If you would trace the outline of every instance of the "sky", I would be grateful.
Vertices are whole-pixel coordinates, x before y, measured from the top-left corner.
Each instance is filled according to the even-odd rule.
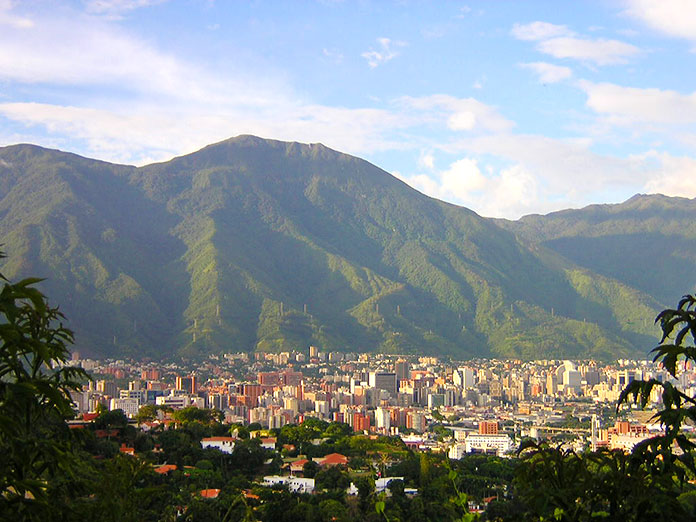
[[[493,0],[479,2],[356,0],[231,1],[101,0],[0,0],[0,146],[28,142],[113,162],[140,165],[167,160],[239,134],[324,145],[366,159],[428,195],[469,208],[484,216],[515,219],[527,214],[624,201],[639,192],[696,198],[696,0],[513,1]]]

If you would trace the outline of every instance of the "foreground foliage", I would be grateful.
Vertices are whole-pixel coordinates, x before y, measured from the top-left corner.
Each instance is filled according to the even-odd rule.
[[[75,474],[73,438],[63,420],[74,415],[69,392],[79,388],[86,375],[81,369],[54,366],[66,362],[69,355],[67,347],[72,341],[72,332],[61,325],[63,317],[58,309],[50,307],[45,297],[34,287],[38,279],[26,279],[14,284],[5,281],[0,292],[0,514],[3,518],[16,517],[27,520],[41,519],[51,511],[49,493],[66,478]]]
[[[659,393],[663,407],[653,417],[664,427],[664,433],[637,444],[632,453],[604,450],[579,454],[529,442],[520,448],[522,462],[514,482],[517,498],[524,506],[525,516],[532,520],[548,520],[579,521],[600,519],[629,521],[674,520],[693,520],[696,515],[696,489],[688,481],[696,478],[694,455],[695,444],[682,430],[685,423],[696,424],[696,401],[674,386],[680,370],[696,362],[696,296],[686,295],[678,304],[677,308],[664,310],[656,319],[662,330],[660,345],[653,350],[655,362],[659,362],[675,381],[664,382],[656,379],[632,381],[621,393],[618,405],[634,403],[643,408]]]

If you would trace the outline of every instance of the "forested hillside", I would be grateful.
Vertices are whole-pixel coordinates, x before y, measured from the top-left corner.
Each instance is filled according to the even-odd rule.
[[[328,350],[411,352],[454,355],[535,358],[585,357],[610,358],[640,354],[657,340],[652,322],[659,309],[693,287],[695,207],[692,201],[653,197],[636,197],[627,203],[525,218],[517,222],[486,219],[469,210],[427,197],[366,161],[322,147],[240,136],[173,160],[140,168],[105,163],[27,144],[0,148],[0,235],[8,256],[1,271],[14,280],[27,275],[45,277],[42,288],[65,312],[75,333],[78,350],[93,355],[197,356],[220,351],[302,349],[311,343]]]

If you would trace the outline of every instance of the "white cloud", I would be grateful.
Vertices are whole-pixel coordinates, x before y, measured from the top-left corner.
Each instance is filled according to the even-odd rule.
[[[369,51],[362,53],[361,56],[366,59],[370,68],[375,68],[391,60],[399,55],[398,49],[407,45],[406,42],[398,41],[394,41],[388,38],[381,37],[377,39],[380,48],[377,50],[372,49]]]
[[[452,130],[458,131],[463,130],[470,131],[476,126],[477,122],[475,113],[473,111],[465,109],[454,113],[448,118],[447,126]]]
[[[503,117],[496,108],[485,104],[473,98],[458,98],[447,95],[432,95],[421,97],[401,97],[400,101],[402,105],[426,113],[426,117],[438,121],[446,121],[448,129],[456,131],[476,131],[499,132],[508,130],[514,126],[513,122]]]
[[[33,21],[29,18],[17,15],[11,12],[14,7],[14,2],[11,0],[0,0],[0,26],[3,25],[18,29],[28,29],[34,26]]]
[[[569,67],[559,66],[544,62],[534,62],[532,63],[526,63],[520,64],[521,67],[529,69],[536,73],[540,83],[556,83],[572,76],[572,71]]]
[[[427,152],[421,151],[418,162],[419,166],[426,168],[430,170],[433,170],[435,166],[434,161],[435,161],[434,156],[431,152]]]
[[[692,0],[627,0],[627,6],[626,13],[630,16],[639,20],[649,27],[670,36],[696,41],[696,7]]]
[[[600,201],[617,201],[628,198],[635,192],[661,193],[673,196],[696,197],[696,158],[678,157],[662,152],[651,151],[644,154],[620,158],[593,153],[590,140],[577,140],[567,141],[532,135],[498,135],[474,138],[446,148],[446,152],[464,154],[463,158],[455,161],[444,171],[400,177],[413,187],[431,196],[468,207],[482,215],[516,219],[526,214],[545,212],[586,205]],[[505,161],[506,165],[496,167],[477,158],[492,156]]]
[[[514,24],[511,32],[514,37],[520,40],[531,41],[543,40],[556,37],[565,36],[569,36],[573,34],[565,25],[557,25],[540,21],[536,21],[528,24]]]
[[[588,39],[572,37],[559,37],[542,41],[537,44],[537,50],[560,59],[569,58],[598,65],[608,65],[626,63],[628,58],[641,52],[638,48],[630,44],[616,40],[604,39]]]
[[[497,172],[488,172],[486,176],[481,170],[476,159],[465,157],[452,163],[447,170],[431,176],[421,174],[410,177],[400,177],[415,188],[428,195],[470,208],[483,215],[488,216],[506,217],[514,219],[540,209],[539,193],[536,179],[520,165],[514,165]]]
[[[647,182],[644,187],[645,192],[652,193],[659,193],[670,196],[678,196],[692,198],[696,197],[696,159],[688,157],[675,157],[668,154],[655,152],[654,151],[646,155],[646,159],[654,159],[658,161],[660,166]]]
[[[456,191],[457,184],[438,176],[430,187],[421,179],[414,180],[418,188],[443,199],[465,205],[484,215],[513,218],[529,213],[546,212],[585,205],[599,201],[614,201],[627,198],[646,184],[659,166],[654,159],[641,157],[621,158],[598,154],[591,150],[592,142],[588,140],[563,140],[534,135],[497,134],[466,139],[443,147],[448,154],[463,154],[469,158],[478,159],[477,166],[487,180],[478,191]],[[475,186],[471,181],[476,178],[471,175],[467,178],[469,187]],[[490,162],[482,166],[485,157]]]
[[[471,7],[467,6],[469,5],[465,5],[461,7],[460,6],[459,11],[457,16],[462,18],[466,15],[472,11]]]
[[[250,103],[258,103],[271,93],[260,87],[243,86],[243,80],[222,79],[176,57],[159,51],[147,42],[133,37],[107,21],[75,13],[69,17],[36,17],[31,28],[7,28],[0,32],[0,80],[34,84],[49,84],[67,86],[81,85],[86,86],[95,85],[106,86],[117,91],[146,94],[191,100],[197,99],[212,102],[224,91],[233,91]]]
[[[645,88],[625,87],[609,83],[594,83],[582,80],[579,84],[587,95],[587,106],[596,112],[604,116],[611,124],[630,125],[637,123],[676,124],[696,124],[696,92],[689,94],[683,94],[670,90],[665,90],[654,88]]]
[[[515,24],[510,33],[517,39],[537,42],[536,47],[538,51],[562,59],[568,58],[598,65],[607,65],[625,63],[629,57],[636,55],[641,51],[631,44],[611,39],[592,39],[579,37],[564,25],[557,25],[545,22],[538,21],[525,25]]]
[[[481,172],[475,159],[467,158],[463,158],[452,163],[449,169],[445,171],[441,174],[441,190],[450,197],[454,197],[457,200],[465,200],[472,193],[478,192],[486,188],[487,180]]]
[[[610,187],[617,188],[639,184],[641,178],[645,179],[645,173],[629,160],[595,153],[590,148],[593,143],[589,140],[565,140],[536,135],[508,135],[483,136],[461,141],[448,149],[452,152],[464,151],[478,155],[489,155],[498,157],[512,164],[519,164],[537,177],[550,193],[573,200],[575,195],[596,193]]]
[[[278,105],[262,110],[256,108],[246,111],[236,107],[198,107],[197,111],[176,110],[165,104],[159,107],[141,106],[111,110],[32,103],[0,103],[0,115],[10,120],[30,126],[43,126],[49,133],[67,136],[83,141],[89,154],[105,160],[138,164],[168,159],[175,155],[194,151],[210,143],[239,134],[251,134],[289,141],[320,142],[337,149],[355,154],[404,148],[404,143],[392,141],[385,137],[391,131],[406,127],[413,122],[402,115],[376,109],[350,109],[311,105]]]

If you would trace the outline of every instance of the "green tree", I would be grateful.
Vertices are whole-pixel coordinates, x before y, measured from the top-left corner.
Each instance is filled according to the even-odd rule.
[[[158,406],[149,404],[140,407],[137,415],[135,416],[135,420],[140,424],[145,422],[149,422],[154,421],[157,417]]]
[[[672,520],[691,520],[693,511],[692,493],[694,488],[686,480],[695,477],[694,452],[696,446],[682,430],[684,423],[696,423],[696,401],[674,386],[682,363],[696,362],[696,296],[688,295],[682,298],[676,309],[666,309],[656,319],[662,331],[661,343],[653,350],[655,362],[659,362],[675,380],[662,382],[656,379],[632,382],[621,393],[617,407],[632,402],[643,408],[648,405],[656,390],[660,390],[663,406],[652,418],[664,426],[664,434],[640,442],[629,455],[621,451],[599,451],[580,454],[527,441],[521,447],[521,461],[514,484],[518,499],[522,501],[527,516],[535,520],[552,519],[567,521],[594,520],[598,518],[629,521]]]
[[[94,496],[92,502],[84,502],[85,519],[123,522],[144,520],[151,503],[156,503],[158,510],[162,505],[156,502],[164,491],[163,487],[155,487],[150,484],[154,478],[154,473],[149,463],[136,457],[126,456],[119,454],[105,462],[102,468],[98,469],[94,476],[94,484],[92,490]]]
[[[650,401],[655,388],[660,389],[663,407],[652,419],[664,426],[664,435],[654,437],[638,445],[633,452],[638,455],[653,469],[664,472],[669,471],[674,472],[682,482],[688,472],[696,476],[696,465],[694,461],[694,452],[696,446],[681,429],[686,422],[692,425],[696,423],[696,400],[677,388],[671,381],[662,382],[655,379],[632,381],[623,391],[619,399],[619,404],[633,402],[644,408]],[[696,295],[686,295],[679,301],[677,309],[668,309],[661,312],[656,319],[662,329],[662,337],[659,346],[652,350],[654,362],[659,362],[676,381],[681,364],[696,363]],[[675,451],[677,445],[680,451]]]
[[[350,485],[350,479],[347,473],[342,470],[340,466],[329,466],[316,473],[315,480],[316,488],[320,490],[322,489],[331,490],[346,490]]]
[[[121,429],[128,426],[128,419],[123,410],[119,409],[113,410],[104,410],[94,421],[94,426],[99,429]]]
[[[40,279],[26,279],[13,284],[5,280],[0,293],[0,515],[6,519],[29,520],[42,518],[49,519],[56,510],[56,499],[48,500],[49,479],[60,475],[64,477],[73,473],[75,461],[72,457],[71,435],[65,421],[74,415],[70,392],[81,390],[81,383],[90,378],[82,369],[64,366],[69,357],[68,347],[73,341],[73,333],[63,326],[64,317],[57,308],[49,306],[47,299],[35,286]]]
[[[646,465],[639,454],[627,454],[620,450],[578,453],[528,441],[521,448],[522,461],[514,482],[517,498],[524,503],[527,513],[535,519],[554,519],[564,521],[587,521],[599,518],[627,521],[648,521],[663,518],[667,520],[686,520],[684,512],[677,499],[681,489],[671,473],[658,473]]]
[[[345,505],[338,501],[333,499],[328,499],[320,501],[319,505],[319,509],[322,521],[329,522],[333,522],[347,520]]]
[[[194,406],[191,406],[172,412],[172,418],[177,422],[182,424],[196,422],[204,424],[220,423],[222,419],[222,413],[218,410],[203,408],[199,408]]]
[[[261,447],[261,441],[257,438],[252,439],[239,440],[235,445],[233,452],[230,459],[232,469],[237,469],[250,476],[254,475],[261,468],[269,453],[265,449]]]
[[[309,460],[303,465],[303,476],[307,478],[314,478],[319,470],[321,468],[317,462]]]

